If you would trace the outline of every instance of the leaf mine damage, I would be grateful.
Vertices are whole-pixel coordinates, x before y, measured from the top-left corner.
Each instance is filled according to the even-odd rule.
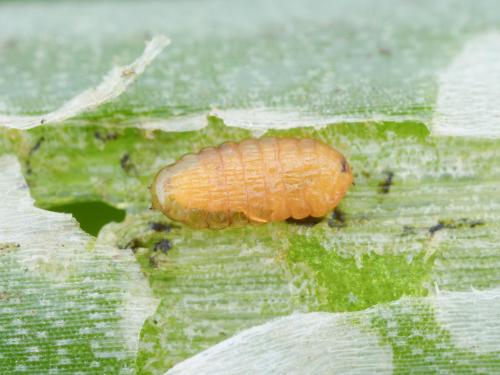
[[[49,123],[58,123],[75,116],[81,113],[95,108],[120,96],[136,79],[146,68],[162,52],[164,48],[170,44],[170,40],[165,35],[157,35],[147,43],[143,53],[137,59],[127,66],[115,67],[106,75],[97,87],[88,89],[77,95],[65,103],[59,108],[52,112],[37,116],[7,115],[0,115],[0,126],[19,129],[28,129]]]
[[[481,220],[475,220],[466,218],[462,218],[457,220],[450,219],[446,220],[439,220],[438,224],[431,226],[428,231],[432,237],[436,232],[437,232],[443,229],[451,229],[470,228],[474,228],[485,224],[485,222]]]
[[[385,179],[381,182],[379,184],[379,192],[383,194],[388,194],[390,191],[392,184],[393,184],[394,172],[390,171],[387,171],[383,173],[386,175]]]
[[[170,240],[166,239],[163,239],[154,244],[153,251],[160,251],[165,254],[167,254],[170,249],[171,249],[173,245]]]
[[[331,228],[341,228],[345,226],[346,224],[346,220],[345,213],[338,207],[337,206],[330,216],[328,220],[328,226]]]

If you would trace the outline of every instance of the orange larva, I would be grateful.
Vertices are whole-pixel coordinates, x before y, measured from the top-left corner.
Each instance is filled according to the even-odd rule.
[[[247,139],[239,143],[227,142],[216,148],[205,148],[197,154],[187,154],[175,163],[160,169],[151,187],[153,207],[160,210],[170,218],[198,228],[206,227],[219,229],[230,226],[240,226],[246,223],[262,223],[287,220],[287,218],[302,219],[309,216],[322,217],[338,205],[353,181],[351,169],[343,155],[329,146],[317,140],[292,138]]]

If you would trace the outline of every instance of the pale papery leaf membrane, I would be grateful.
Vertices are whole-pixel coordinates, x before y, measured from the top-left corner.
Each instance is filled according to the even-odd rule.
[[[222,110],[214,109],[205,116],[214,116],[221,119],[228,125],[250,130],[254,136],[260,136],[270,129],[288,129],[313,125],[317,129],[337,123],[357,123],[365,121],[378,122],[390,121],[402,123],[412,121],[423,122],[429,127],[432,133],[438,136],[500,137],[500,107],[497,100],[500,95],[500,55],[500,32],[486,32],[470,39],[448,67],[439,74],[437,103],[435,111],[432,116],[420,113],[401,115],[391,115],[380,113],[342,114],[328,117],[300,111],[295,108],[282,109],[278,108],[229,109]],[[192,116],[193,115],[169,120],[150,120],[144,119],[135,125],[145,129],[169,131],[196,130],[208,124],[204,115]]]
[[[437,108],[432,121],[432,132],[438,135],[498,136],[498,113],[495,99],[498,95],[496,81],[491,75],[498,72],[498,59],[495,53],[500,34],[496,33],[486,33],[469,42],[453,64],[441,74]],[[156,119],[135,119],[132,126],[150,130],[179,131],[196,130],[208,125],[207,116],[213,116],[223,119],[228,126],[235,126],[250,130],[257,136],[262,135],[268,129],[286,129],[311,125],[319,128],[336,123],[355,123],[363,121],[374,121],[378,122],[389,121],[397,122],[414,121],[430,122],[426,115],[395,115],[377,114],[341,115],[326,117],[289,109],[256,108],[248,110],[239,110],[235,109],[223,110],[214,109],[206,114],[192,115],[168,120]],[[130,65],[114,68],[96,88],[84,91],[55,111],[39,116],[0,116],[0,125],[14,128],[27,129],[47,123],[57,123],[89,110],[116,98],[123,93],[170,42],[165,36],[158,35],[149,42],[143,54]],[[457,91],[465,93],[460,95],[454,95]]]
[[[381,343],[376,333],[364,331],[352,323],[349,314],[310,313],[308,314],[293,314],[244,331],[223,342],[212,347],[173,367],[165,374],[244,374],[248,373],[271,374],[301,374],[305,373],[324,374],[340,373],[345,374],[393,374],[392,347]]]
[[[166,118],[209,111],[213,108],[232,110],[263,108],[293,110],[308,115],[330,117],[338,115],[370,117],[370,114],[431,116],[437,97],[436,74],[447,66],[466,41],[478,35],[499,28],[500,18],[492,1],[479,1],[473,4],[448,0],[437,3],[430,1],[418,4],[389,1],[381,4],[368,0],[345,1],[332,3],[323,1],[304,2],[299,0],[270,2],[258,0],[250,4],[240,1],[207,2],[196,0],[189,3],[151,1],[118,3],[113,1],[93,2],[3,4],[0,16],[1,64],[3,70],[0,94],[0,110],[12,116],[52,112],[87,87],[95,87],[114,59],[128,62],[147,35],[164,34],[176,41],[140,81],[117,100],[99,109],[98,114],[124,119],[131,110],[137,115],[159,115]]]
[[[417,362],[421,358],[422,362],[413,366],[406,364],[408,371],[420,369],[459,372],[466,370],[473,361],[483,362],[481,369],[488,373],[495,373],[499,367],[495,359],[500,351],[500,316],[497,312],[500,307],[500,288],[487,291],[453,292],[439,293],[432,297],[416,299],[407,298],[387,306],[381,305],[360,312],[344,313],[323,313],[293,314],[244,331],[174,366],[165,374],[245,374],[249,372],[272,374],[301,374],[305,373],[324,374],[340,373],[345,374],[392,374],[399,354],[394,352],[386,335],[400,341],[400,346],[406,346]],[[397,334],[399,330],[403,330],[400,313],[407,314],[407,320],[416,322],[411,335],[417,340]],[[425,340],[440,344],[441,353],[426,352]],[[442,326],[441,332],[434,332],[436,321]],[[383,321],[387,332],[377,325],[379,321]],[[436,320],[425,321],[434,313]],[[422,307],[428,308],[428,312],[423,315]]]
[[[35,116],[29,116],[13,115],[9,116],[0,114],[0,126],[19,129],[29,129],[40,125],[58,123],[75,116],[85,111],[89,111],[95,109],[99,106],[116,98],[126,91],[127,89],[145,70],[171,41],[165,36],[161,35],[157,35],[148,42],[141,56],[128,65],[119,67],[115,67],[106,75],[98,86],[84,91],[68,101],[55,111]]]
[[[498,99],[500,95],[500,48],[500,32],[496,31],[478,35],[468,41],[450,65],[439,74],[439,93],[433,118],[432,132],[437,135],[471,137],[500,137],[500,108]]]
[[[155,311],[158,302],[153,296],[131,253],[109,246],[101,245],[79,229],[78,225],[70,215],[51,212],[36,208],[20,170],[20,166],[15,156],[0,156],[0,195],[2,199],[0,210],[0,266],[2,276],[0,280],[0,354],[0,373],[24,372],[33,373],[44,373],[48,371],[75,373],[87,368],[95,372],[134,373],[134,362],[138,347],[139,333],[145,319]]]

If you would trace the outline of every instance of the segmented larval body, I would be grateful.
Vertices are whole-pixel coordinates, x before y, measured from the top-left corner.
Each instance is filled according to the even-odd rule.
[[[161,210],[169,218],[200,228],[206,227],[219,229],[230,226],[240,226],[246,223],[262,223],[286,220],[288,218],[301,219],[309,216],[318,217],[323,216],[336,207],[353,181],[351,168],[342,154],[322,142],[312,139],[284,138],[247,139],[239,143],[227,142],[216,148],[206,148],[195,154],[189,154],[184,156],[174,164],[164,167],[159,171],[151,188],[154,208]]]

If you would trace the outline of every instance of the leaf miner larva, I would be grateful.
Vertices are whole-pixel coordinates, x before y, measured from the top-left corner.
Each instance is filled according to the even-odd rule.
[[[240,143],[228,142],[216,148],[206,148],[195,154],[187,154],[174,163],[163,168],[158,172],[151,187],[153,208],[160,210],[171,219],[185,223],[193,227],[219,229],[231,226],[239,226],[249,223],[264,223],[285,220],[289,218],[302,219],[309,216],[322,217],[338,205],[353,181],[351,168],[342,154],[324,143],[314,139],[286,138],[246,139]]]

